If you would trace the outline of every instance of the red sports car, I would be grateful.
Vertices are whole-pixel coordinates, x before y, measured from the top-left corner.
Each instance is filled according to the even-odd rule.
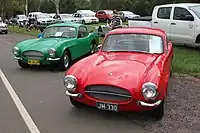
[[[84,104],[95,107],[99,109],[113,111],[131,111],[135,112],[146,111],[150,111],[153,116],[158,119],[162,118],[164,114],[164,102],[167,96],[168,84],[172,69],[173,49],[172,43],[167,40],[166,33],[159,29],[140,27],[135,28],[122,28],[111,31],[107,34],[98,52],[77,62],[67,71],[64,80],[64,84],[66,88],[66,93],[70,98],[71,103],[76,107],[79,107]]]

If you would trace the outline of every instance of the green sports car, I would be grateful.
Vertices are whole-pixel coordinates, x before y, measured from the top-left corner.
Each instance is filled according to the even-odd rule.
[[[17,44],[16,45],[12,50],[13,53],[15,57],[18,61],[19,66],[23,68],[27,68],[31,65],[47,65],[56,64],[60,69],[64,70],[68,69],[72,61],[90,53],[94,53],[98,48],[97,48],[99,41],[98,33],[90,32],[88,30],[86,26],[82,24],[70,23],[61,23],[57,24],[54,24],[47,27],[43,32],[44,33],[39,34],[37,39],[32,39],[23,41]]]

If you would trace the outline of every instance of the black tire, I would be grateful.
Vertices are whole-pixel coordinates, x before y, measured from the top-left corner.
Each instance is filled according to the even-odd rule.
[[[7,31],[6,29],[5,34],[8,34],[8,30]]]
[[[164,103],[165,105],[164,100],[162,103],[151,112],[152,117],[153,117],[157,120],[161,120],[163,118],[164,114]]]
[[[65,50],[62,56],[60,61],[59,62],[59,66],[58,67],[59,69],[64,71],[68,69],[70,67],[71,63],[71,58],[69,52],[66,50]],[[66,62],[68,59],[68,63]],[[67,58],[67,59],[66,60],[66,58]]]
[[[78,102],[71,97],[70,96],[70,101],[73,106],[77,108],[79,108],[83,107],[83,104],[79,102]]]
[[[90,54],[94,54],[97,50],[97,45],[95,41],[92,41]]]
[[[24,61],[18,60],[18,65],[22,68],[29,68],[31,66],[29,64],[22,62]]]
[[[82,20],[82,24],[86,25],[85,24],[85,20]]]

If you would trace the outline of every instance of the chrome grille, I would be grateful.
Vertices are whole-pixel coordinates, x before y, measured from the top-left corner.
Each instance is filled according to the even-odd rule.
[[[91,97],[96,99],[103,100],[114,101],[118,102],[122,102],[127,101],[131,99],[131,94],[127,90],[120,88],[112,86],[100,85],[94,85],[96,86],[92,85],[94,86],[87,86],[85,90],[86,94]]]
[[[22,54],[26,57],[26,58],[35,60],[39,60],[43,58],[44,58],[44,54],[42,52],[36,51],[27,51]]]

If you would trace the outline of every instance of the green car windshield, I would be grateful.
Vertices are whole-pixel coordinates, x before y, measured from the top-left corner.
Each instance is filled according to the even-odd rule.
[[[76,36],[76,29],[75,27],[67,26],[53,26],[55,27],[50,27],[45,29],[43,34],[43,38],[75,38]]]

